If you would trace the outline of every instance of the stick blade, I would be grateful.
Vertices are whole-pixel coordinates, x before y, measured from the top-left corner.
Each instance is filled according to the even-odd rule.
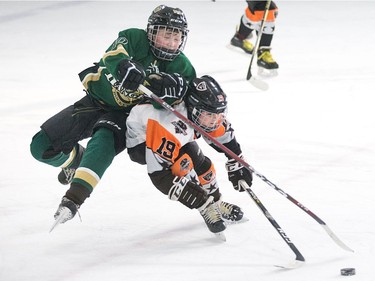
[[[349,247],[335,235],[333,231],[326,225],[326,224],[322,225],[322,226],[335,243],[343,249],[350,252],[354,252],[354,250],[353,250]]]
[[[265,91],[269,89],[269,85],[265,81],[254,78],[256,77],[251,76],[249,80],[248,80],[254,87],[259,89],[263,91]]]
[[[285,269],[295,269],[300,267],[305,264],[305,262],[301,260],[296,259],[296,260],[293,261],[287,264],[283,265],[276,265],[274,266],[280,268]]]

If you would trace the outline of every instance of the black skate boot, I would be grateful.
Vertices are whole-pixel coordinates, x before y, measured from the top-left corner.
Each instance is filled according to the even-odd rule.
[[[246,221],[249,219],[245,218],[241,208],[236,205],[220,200],[217,203],[223,219],[229,222],[236,223]]]
[[[204,205],[199,208],[198,209],[204,220],[208,228],[211,232],[216,234],[221,232],[225,230],[226,228],[225,222],[222,220],[218,205],[214,202],[213,203],[213,198],[211,195]]]
[[[271,48],[267,47],[261,47],[258,52],[258,58],[257,65],[266,69],[278,69],[279,67],[279,66],[275,60],[273,58],[270,52]]]
[[[249,41],[245,39],[246,40],[242,40],[237,36],[237,32],[232,38],[230,42],[231,46],[233,46],[241,49],[245,52],[249,54],[252,54],[254,48],[253,44]]]
[[[54,217],[56,221],[59,217],[60,219],[60,223],[64,223],[69,220],[70,220],[74,217],[78,210],[80,206],[77,204],[76,204],[71,200],[64,196],[54,216]]]
[[[259,51],[258,52],[258,58],[257,62],[258,68],[258,75],[265,77],[273,77],[278,75],[278,71],[276,70],[280,67],[279,66],[275,60],[273,58],[270,52],[271,48],[269,47],[261,47]]]
[[[72,151],[70,157],[72,158],[66,167],[63,167],[61,172],[58,175],[58,179],[61,184],[66,185],[70,184],[75,174],[75,172],[79,165],[81,161],[85,148],[78,144]]]

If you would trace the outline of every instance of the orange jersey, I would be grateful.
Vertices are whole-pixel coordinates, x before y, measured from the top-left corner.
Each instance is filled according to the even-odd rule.
[[[146,143],[146,160],[149,173],[171,167],[178,159],[180,153],[180,149],[187,143],[194,141],[195,137],[194,133],[194,129],[182,121],[170,111],[163,109],[156,109],[150,104],[142,104],[133,108],[127,120],[127,147],[131,148],[144,142]],[[187,116],[187,111],[183,102],[175,107],[179,112]]]
[[[170,111],[163,109],[156,109],[150,104],[143,104],[133,107],[127,120],[127,127],[126,138],[127,148],[132,148],[142,143],[146,143],[146,161],[148,169],[148,173],[152,173],[158,171],[168,168],[172,169],[172,165],[177,161],[180,155],[180,151],[187,143],[192,142],[197,138],[195,132],[192,127],[181,120]],[[224,122],[219,128],[209,134],[222,144],[228,143],[234,139],[234,133],[230,126],[229,122]],[[187,116],[186,104],[182,103],[175,106],[175,109],[185,116]],[[212,144],[209,140],[204,138],[207,143]]]

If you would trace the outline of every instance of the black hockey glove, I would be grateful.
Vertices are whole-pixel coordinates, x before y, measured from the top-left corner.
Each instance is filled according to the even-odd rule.
[[[234,159],[231,159],[226,162],[225,166],[228,173],[228,179],[232,182],[234,189],[241,192],[245,191],[245,190],[239,183],[240,180],[244,180],[249,186],[249,188],[252,184],[252,182],[253,176],[252,178],[252,173],[241,164]],[[242,154],[238,156],[242,159],[244,159],[242,155]]]
[[[171,200],[180,202],[191,209],[195,209],[201,207],[207,199],[207,195],[201,186],[191,181],[184,177],[178,177],[176,176],[173,180],[173,185],[168,192],[168,196]]]
[[[119,62],[117,73],[120,84],[120,89],[124,88],[128,90],[133,91],[137,90],[140,84],[143,84],[144,81],[146,76],[145,72],[142,65],[141,66],[138,62],[131,60],[125,59]]]
[[[154,94],[158,96],[170,104],[183,99],[187,91],[188,87],[186,79],[177,73],[171,74],[160,72],[162,73],[155,73],[150,75],[146,78],[146,82],[145,84],[147,88],[151,90]]]

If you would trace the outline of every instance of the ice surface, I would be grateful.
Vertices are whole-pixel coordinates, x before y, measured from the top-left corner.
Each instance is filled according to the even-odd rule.
[[[90,2],[0,2],[0,88],[1,96],[0,111],[2,164],[0,182],[0,281],[94,281],[98,280],[167,281],[220,281],[224,280],[247,281],[298,281],[335,280],[342,279],[372,281],[375,247],[374,183],[375,179],[374,44],[375,2],[356,1],[279,1],[279,14],[272,52],[280,66],[279,77],[267,80],[271,88],[264,93],[256,89],[245,80],[250,57],[233,52],[226,47],[245,8],[245,1],[218,1],[214,3],[209,1],[167,1],[168,5],[182,8],[188,17],[190,32],[185,52],[194,64],[199,75],[210,74],[220,82],[229,99],[229,116],[248,162],[268,178],[317,214],[355,253],[345,252],[333,242],[319,224],[259,179],[254,179],[253,190],[307,260],[303,267],[293,270],[282,270],[272,265],[286,264],[294,259],[293,253],[247,195],[236,192],[228,181],[224,167],[225,159],[199,140],[205,152],[215,163],[224,199],[241,206],[250,220],[246,223],[229,226],[226,232],[227,242],[220,242],[208,231],[199,213],[169,200],[152,186],[144,167],[131,163],[126,153],[119,154],[92,195],[81,208],[82,223],[77,217],[49,233],[55,211],[66,189],[57,182],[58,169],[37,162],[29,154],[29,145],[32,137],[46,119],[83,96],[77,73],[99,59],[120,30],[132,27],[145,27],[150,12],[161,1]],[[350,277],[340,277],[340,268],[355,267],[358,275]]]

